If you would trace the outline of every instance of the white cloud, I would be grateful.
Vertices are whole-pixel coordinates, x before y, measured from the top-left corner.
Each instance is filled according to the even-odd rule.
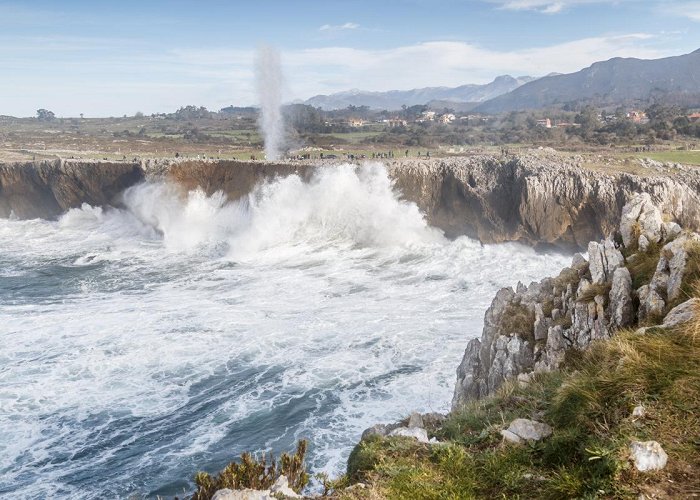
[[[341,25],[335,25],[325,24],[320,27],[318,31],[338,31],[351,30],[355,30],[360,28],[360,24],[349,22],[347,22]]]
[[[579,5],[590,4],[617,4],[628,1],[639,1],[637,0],[488,0],[492,3],[498,4],[500,9],[511,10],[532,10],[547,14],[553,14],[558,13],[567,8]]]
[[[14,44],[0,36],[0,56],[6,76],[0,81],[0,114],[32,115],[37,107],[46,107],[61,115],[120,115],[124,113],[168,111],[187,104],[204,105],[213,110],[230,104],[248,105],[256,102],[253,78],[254,50],[230,48],[179,49],[163,52],[121,44],[117,39],[84,44],[82,40],[56,39],[54,45],[114,46],[114,50],[45,52],[47,41],[14,40]],[[574,72],[597,61],[615,56],[653,58],[671,55],[662,38],[643,33],[587,38],[554,45],[513,50],[494,50],[468,43],[453,41],[435,41],[383,49],[363,49],[339,46],[281,51],[287,87],[284,98],[291,100],[356,88],[379,91],[435,86],[456,86],[468,83],[485,83],[502,74],[539,76],[552,72]],[[42,73],[54,75],[52,79],[37,79],[31,76]]]
[[[669,4],[667,3],[660,6],[661,11],[674,15],[687,18],[696,21],[700,22],[700,1],[692,1],[690,2],[686,2]]]

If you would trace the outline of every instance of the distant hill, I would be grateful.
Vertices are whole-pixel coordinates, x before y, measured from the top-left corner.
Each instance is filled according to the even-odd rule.
[[[563,107],[568,104],[593,104],[599,106],[631,104],[647,104],[657,99],[661,99],[685,106],[700,106],[700,49],[690,54],[654,60],[644,60],[632,58],[614,58],[607,61],[595,63],[589,67],[572,74],[556,75],[547,76],[525,84],[506,94],[500,95],[481,104],[473,109],[478,112],[495,113],[543,108]]]
[[[370,92],[356,89],[327,95],[318,95],[309,99],[304,103],[327,110],[342,109],[351,105],[358,106],[367,106],[373,109],[397,110],[404,106],[421,105],[436,102],[442,107],[448,107],[453,103],[470,103],[467,107],[471,108],[475,105],[509,92],[535,79],[527,76],[515,78],[507,75],[497,77],[494,81],[484,85],[470,84],[454,88],[446,87],[431,87],[402,91]]]

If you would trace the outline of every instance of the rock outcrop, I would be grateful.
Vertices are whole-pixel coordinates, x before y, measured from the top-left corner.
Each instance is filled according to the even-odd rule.
[[[107,205],[115,202],[115,197],[125,189],[145,179],[145,173],[140,163],[112,162],[88,162],[56,160],[51,161],[4,165],[0,163],[0,217],[7,218],[13,215],[21,219],[42,218],[53,218],[72,208],[78,207],[85,203],[93,205]]]
[[[555,278],[548,278],[527,287],[519,283],[516,291],[506,288],[499,291],[485,315],[482,336],[469,342],[457,372],[457,380],[452,405],[454,410],[470,400],[483,397],[494,392],[508,379],[526,380],[525,374],[556,369],[563,363],[568,349],[584,349],[594,340],[609,338],[616,330],[637,325],[652,325],[656,328],[672,329],[692,317],[696,298],[684,302],[688,279],[700,272],[700,236],[689,232],[665,231],[660,209],[648,205],[649,195],[641,195],[632,199],[622,212],[631,216],[622,218],[621,229],[634,225],[642,230],[628,230],[623,239],[627,244],[616,245],[614,237],[588,246],[589,262],[577,254],[570,268],[566,268]],[[648,263],[656,268],[648,283],[641,285]],[[647,245],[644,251],[640,248],[645,241]]]
[[[519,443],[531,441],[539,441],[551,435],[553,431],[549,425],[528,419],[519,418],[512,421],[507,429],[501,430],[501,434],[506,441],[513,443]]]
[[[589,241],[597,241],[618,229],[625,204],[639,192],[649,195],[625,214],[626,220],[637,221],[652,203],[671,219],[687,229],[700,231],[700,171],[693,169],[663,172],[652,171],[643,176],[613,170],[605,171],[587,169],[578,161],[544,153],[534,153],[505,159],[487,156],[460,157],[441,160],[424,160],[397,161],[387,164],[390,174],[405,197],[417,203],[426,214],[431,224],[444,230],[448,236],[469,235],[485,243],[508,241],[519,241],[533,245],[552,245],[569,249],[585,249]],[[644,218],[647,227],[642,228],[643,234],[656,234],[659,221]],[[662,230],[671,231],[679,228],[673,223],[662,224]]]
[[[649,175],[642,176],[614,171],[593,171],[566,157],[534,152],[517,157],[478,156],[423,160],[410,159],[392,160],[387,165],[387,172],[404,198],[417,204],[425,214],[429,223],[443,230],[448,237],[467,235],[486,243],[518,241],[531,245],[553,245],[568,249],[585,249],[589,241],[601,239],[618,227],[624,205],[637,193],[647,193],[646,197],[622,215],[629,230],[623,230],[623,238],[631,239],[632,231],[637,231],[651,242],[659,232],[664,236],[680,228],[675,223],[649,219],[645,214],[653,204],[686,229],[700,230],[700,172],[693,168],[666,172],[649,171]],[[58,161],[0,165],[0,217],[16,216],[20,218],[55,217],[64,211],[82,204],[103,205],[114,203],[116,193],[145,179],[174,182],[187,190],[199,187],[209,194],[222,190],[232,201],[248,194],[257,183],[276,177],[296,174],[308,180],[316,169],[338,162],[287,162],[152,160],[134,163],[123,162]],[[638,221],[641,217],[648,226],[640,227]]]

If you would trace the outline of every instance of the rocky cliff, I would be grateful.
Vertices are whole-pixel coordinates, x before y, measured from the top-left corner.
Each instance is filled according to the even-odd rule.
[[[596,340],[609,338],[615,331],[624,328],[636,328],[641,335],[649,328],[670,328],[689,318],[696,299],[691,299],[693,287],[700,283],[700,234],[682,230],[678,224],[666,221],[648,193],[634,196],[622,211],[618,231],[608,239],[588,244],[588,262],[579,253],[574,257],[571,267],[564,269],[558,276],[525,286],[519,283],[517,289],[505,288],[498,292],[485,316],[482,337],[469,342],[457,373],[457,381],[452,404],[454,410],[467,402],[494,393],[506,380],[514,378],[526,382],[533,373],[554,370],[560,367],[569,353],[584,349]]]
[[[609,235],[618,225],[623,206],[635,193],[646,192],[669,218],[690,229],[700,229],[700,171],[680,165],[639,169],[642,175],[584,168],[576,158],[545,152],[533,152],[519,157],[480,156],[425,160],[392,160],[387,165],[388,173],[405,199],[415,202],[425,213],[430,224],[440,228],[450,237],[469,235],[485,243],[517,241],[532,245],[552,245],[567,249],[585,249],[588,242]],[[323,168],[331,163],[290,162],[286,163],[225,161],[163,161],[153,160],[139,163],[67,161],[0,165],[0,216],[7,217],[12,213],[19,218],[54,217],[66,210],[84,203],[103,205],[113,203],[121,190],[145,179],[164,180],[179,184],[185,189],[202,188],[209,194],[221,190],[232,200],[248,194],[256,184],[266,179],[295,174],[308,179],[317,168]]]
[[[636,193],[649,193],[657,206],[669,217],[687,228],[700,229],[700,172],[696,169],[674,166],[640,169],[642,176],[613,170],[592,170],[581,166],[581,161],[552,154],[536,153],[506,159],[486,156],[427,161],[402,161],[388,164],[389,171],[403,195],[420,206],[432,224],[444,230],[448,236],[469,235],[485,243],[519,241],[532,245],[547,244],[569,249],[585,249],[589,242],[609,235],[618,225],[623,206]]]
[[[22,219],[55,217],[71,208],[77,207],[84,203],[95,205],[107,205],[113,202],[116,196],[128,187],[142,181],[146,175],[139,163],[109,162],[87,162],[55,160],[51,161],[5,164],[0,164],[0,217],[6,218],[12,215]]]

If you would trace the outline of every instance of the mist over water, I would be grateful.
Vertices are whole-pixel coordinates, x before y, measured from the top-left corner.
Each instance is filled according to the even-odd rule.
[[[274,161],[280,159],[282,151],[282,142],[284,133],[282,111],[282,90],[283,80],[279,52],[268,46],[261,46],[258,50],[256,61],[256,82],[261,111],[260,122],[261,131],[264,138],[265,157],[269,161]]]
[[[191,476],[198,470],[216,471],[244,450],[290,450],[298,437],[310,438],[310,468],[337,474],[363,429],[377,422],[397,420],[412,411],[447,411],[458,365],[468,339],[480,335],[484,312],[498,288],[556,273],[570,259],[559,255],[542,255],[517,244],[483,246],[465,237],[450,242],[426,224],[416,206],[399,200],[382,166],[323,168],[308,184],[294,175],[259,186],[247,199],[231,203],[222,195],[192,191],[185,197],[167,184],[142,184],[123,193],[124,209],[81,208],[69,211],[59,221],[0,221],[0,323],[4,341],[0,354],[0,497],[116,498],[133,494],[173,496],[192,489]]]

